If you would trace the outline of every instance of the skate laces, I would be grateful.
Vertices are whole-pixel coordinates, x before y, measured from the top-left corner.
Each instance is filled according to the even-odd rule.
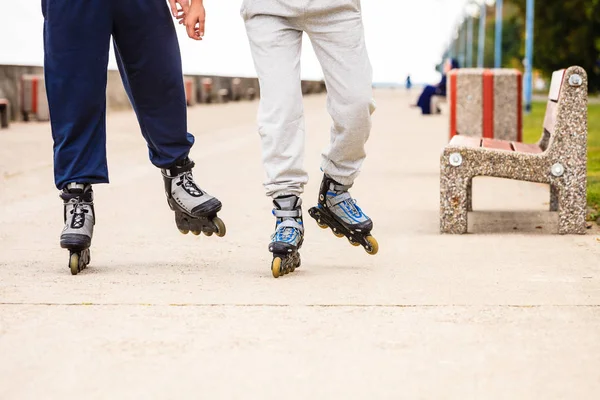
[[[179,178],[179,182],[177,182],[177,185],[182,186],[186,192],[195,197],[200,197],[203,193],[194,181],[193,176],[191,171],[187,171],[182,173]]]
[[[273,239],[278,242],[293,243],[299,238],[300,234],[299,229],[291,227],[284,227],[280,229],[277,229],[273,236]]]
[[[297,209],[289,210],[273,209],[272,214],[277,218],[275,231],[271,237],[272,241],[288,243],[295,245],[301,240],[303,232],[303,222],[301,212],[299,208]]]
[[[72,228],[76,229],[80,229],[84,226],[85,222],[85,214],[89,213],[90,210],[88,209],[89,205],[88,203],[79,201],[78,199],[72,199],[68,202],[73,206],[69,213],[73,216],[71,220],[71,224]]]
[[[357,217],[361,217],[363,215],[362,209],[358,205],[356,199],[352,198],[348,191],[338,191],[340,192],[332,191],[327,191],[327,197],[331,206],[339,205],[341,208]]]

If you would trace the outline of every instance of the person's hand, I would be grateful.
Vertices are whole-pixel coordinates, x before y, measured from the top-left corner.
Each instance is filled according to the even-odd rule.
[[[188,11],[190,7],[189,2],[190,4],[190,0],[168,0],[171,10],[173,17],[181,21],[178,22],[182,25],[182,19],[184,18]],[[178,4],[180,7],[182,8],[178,8]]]
[[[185,12],[184,24],[185,24],[188,36],[192,39],[197,40],[202,40],[205,32],[205,9],[203,5],[202,1],[195,0],[192,3],[187,12]]]

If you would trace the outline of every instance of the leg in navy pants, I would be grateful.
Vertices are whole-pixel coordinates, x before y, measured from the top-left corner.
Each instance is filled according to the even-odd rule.
[[[225,235],[225,225],[215,214],[221,209],[220,201],[199,188],[194,181],[192,171],[194,164],[187,156],[195,140],[187,131],[186,106],[180,52],[172,18],[165,0],[41,0],[44,17],[45,75],[54,144],[54,161],[55,183],[64,202],[64,227],[60,240],[61,247],[69,249],[71,272],[75,274],[87,266],[95,221],[92,184],[109,182],[106,155],[106,85],[110,42],[112,37],[119,68],[125,88],[138,118],[142,134],[147,142],[151,162],[162,170],[168,204],[175,213],[176,224],[182,233],[188,232]]]
[[[187,132],[186,104],[182,73],[180,52],[172,18],[165,0],[42,0],[44,18],[45,72],[54,143],[55,183],[60,190],[70,182],[87,183],[108,183],[108,172],[106,158],[106,89],[108,54],[111,37],[114,41],[117,58],[124,84],[138,118],[142,133],[148,144],[151,163],[160,168],[170,168],[178,161],[186,158],[194,141],[193,136]]]

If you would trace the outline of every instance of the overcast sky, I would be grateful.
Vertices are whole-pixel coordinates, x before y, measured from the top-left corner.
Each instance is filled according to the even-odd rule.
[[[368,48],[374,69],[374,81],[401,82],[411,72],[414,81],[431,81],[439,78],[434,68],[438,62],[451,32],[461,13],[465,0],[362,0],[362,5]],[[178,29],[185,73],[254,76],[253,66],[242,20],[239,15],[241,0],[204,0],[207,11],[207,23],[205,41],[195,42],[185,36],[183,29]],[[42,31],[43,20],[41,13],[40,0],[0,0],[0,64],[43,65]],[[305,39],[302,68],[304,78],[322,79],[321,69],[312,51],[309,41]]]

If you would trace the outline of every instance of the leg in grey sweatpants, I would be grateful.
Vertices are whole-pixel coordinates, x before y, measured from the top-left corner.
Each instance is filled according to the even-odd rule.
[[[375,108],[372,98],[372,71],[366,48],[359,0],[244,0],[241,12],[245,22],[255,65],[260,82],[261,94],[258,119],[259,131],[262,141],[262,155],[267,177],[265,184],[267,195],[274,197],[290,194],[300,195],[309,178],[303,167],[304,149],[304,125],[300,73],[300,59],[303,30],[308,34],[323,70],[328,92],[327,107],[333,121],[329,146],[322,153],[322,168],[325,173],[343,185],[353,184],[365,157],[364,145],[369,135],[371,127],[371,115]]]

